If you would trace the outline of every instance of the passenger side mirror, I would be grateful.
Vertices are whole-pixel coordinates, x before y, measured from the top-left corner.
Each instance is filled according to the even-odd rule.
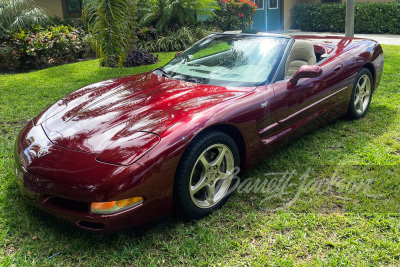
[[[309,78],[318,77],[322,75],[322,71],[323,72],[321,67],[313,65],[304,65],[299,68],[299,70],[290,78],[289,82],[292,86],[297,84],[300,79],[305,78]]]

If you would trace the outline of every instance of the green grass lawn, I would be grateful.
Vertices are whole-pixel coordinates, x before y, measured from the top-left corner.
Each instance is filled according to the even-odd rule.
[[[189,221],[173,217],[169,225],[138,232],[131,230],[109,235],[100,235],[82,231],[27,204],[19,192],[13,173],[13,144],[18,133],[26,123],[45,108],[63,96],[85,85],[106,79],[150,70],[157,66],[122,69],[98,68],[98,61],[87,61],[28,73],[0,75],[0,262],[4,265],[26,266],[31,265],[86,265],[91,266],[114,265],[239,265],[278,266],[307,265],[328,266],[351,265],[359,266],[400,265],[400,217],[399,213],[400,153],[400,47],[384,45],[385,67],[381,85],[374,95],[369,112],[365,118],[355,121],[340,119],[332,122],[291,143],[264,160],[258,167],[245,174],[242,180],[260,178],[260,182],[265,182],[263,190],[252,190],[248,187],[239,188],[224,207],[210,216],[199,221]],[[174,53],[160,53],[161,65],[173,57]],[[267,175],[273,172],[286,172],[296,172],[286,180],[280,175]],[[280,176],[280,181],[288,181],[287,185],[277,183]]]

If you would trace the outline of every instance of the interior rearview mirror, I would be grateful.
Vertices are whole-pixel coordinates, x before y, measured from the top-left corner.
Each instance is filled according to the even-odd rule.
[[[299,70],[290,78],[289,82],[292,86],[297,84],[300,79],[305,78],[309,78],[318,77],[322,75],[322,71],[323,72],[321,67],[313,65],[304,65],[299,68]]]

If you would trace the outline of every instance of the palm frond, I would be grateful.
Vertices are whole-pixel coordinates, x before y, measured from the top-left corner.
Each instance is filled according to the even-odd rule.
[[[86,0],[84,4],[83,14],[85,23],[88,25],[88,29],[91,33],[93,38],[94,49],[97,55],[100,59],[102,65],[111,66],[121,66],[124,64],[126,57],[126,52],[129,48],[129,43],[135,23],[135,18],[136,0],[104,0],[90,1]]]
[[[43,26],[49,24],[49,19],[45,12],[42,8],[34,6],[32,0],[0,0],[0,30],[7,31],[16,31],[20,28],[28,28],[34,25],[41,25]]]

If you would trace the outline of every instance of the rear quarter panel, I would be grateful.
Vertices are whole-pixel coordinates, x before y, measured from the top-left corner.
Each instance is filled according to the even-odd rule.
[[[355,44],[349,51],[354,57],[355,61],[350,71],[355,79],[358,72],[362,67],[367,67],[370,71],[373,77],[374,83],[374,91],[380,85],[381,77],[383,72],[384,58],[383,50],[380,44],[375,41],[371,40],[362,40]]]

